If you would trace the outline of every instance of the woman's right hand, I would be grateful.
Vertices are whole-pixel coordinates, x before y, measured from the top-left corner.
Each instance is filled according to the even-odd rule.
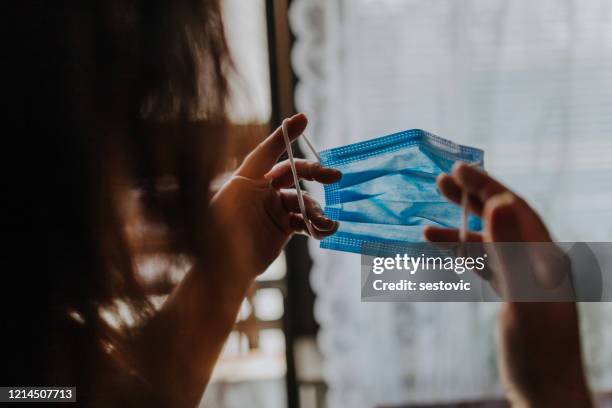
[[[236,171],[214,196],[211,202],[211,208],[224,230],[230,232],[237,247],[234,251],[241,256],[241,264],[246,266],[244,280],[249,282],[266,269],[273,260],[277,258],[288,241],[296,233],[305,233],[309,231],[306,224],[311,222],[314,239],[322,239],[335,233],[339,224],[326,216],[318,203],[309,194],[304,194],[303,198],[308,219],[304,219],[300,209],[299,199],[294,184],[290,162],[286,160],[277,162],[286,149],[282,128],[279,127],[250,153]],[[325,184],[330,184],[338,181],[342,175],[338,170],[324,167],[318,163],[298,158],[295,163],[298,178]],[[288,119],[287,126],[289,140],[295,140],[302,134],[307,125],[307,117],[303,114],[298,114]]]
[[[507,391],[507,395],[513,406],[551,407],[556,406],[591,407],[591,402],[582,362],[577,308],[575,302],[507,302],[502,305],[499,315],[499,331],[498,358],[502,380]],[[468,241],[497,242],[551,242],[550,234],[539,216],[525,201],[481,170],[465,164],[458,164],[450,174],[443,174],[438,179],[439,190],[451,201],[460,204],[463,192],[467,192],[470,211],[483,218],[485,228],[482,234],[469,233]],[[426,239],[433,242],[457,242],[459,237],[458,230],[430,227],[425,230]],[[540,279],[554,279],[554,276],[541,276]],[[508,269],[506,273],[521,273]]]

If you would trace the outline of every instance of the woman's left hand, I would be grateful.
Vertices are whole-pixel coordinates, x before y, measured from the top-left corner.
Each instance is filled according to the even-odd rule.
[[[253,278],[264,271],[277,256],[294,233],[307,232],[307,228],[299,207],[297,194],[294,189],[284,190],[294,186],[290,165],[288,161],[276,163],[286,149],[281,128],[280,127],[250,153],[239,168],[212,199],[211,206],[218,223],[232,241],[238,245],[239,256],[246,262],[251,262]],[[295,163],[298,175],[302,179],[328,184],[338,181],[342,175],[338,170],[322,167],[319,163],[297,158]],[[338,223],[326,217],[317,202],[307,194],[303,194],[306,210],[315,232],[314,238],[321,239],[336,232]],[[305,115],[299,114],[289,119],[288,126],[289,138],[293,140],[300,136],[306,127],[307,119]]]
[[[557,406],[592,407],[582,360],[577,306],[575,302],[529,302],[513,301],[513,296],[506,296],[499,313],[498,361],[502,379],[512,406],[529,407],[552,407]],[[460,204],[463,192],[468,194],[468,206],[470,211],[483,218],[485,227],[482,234],[472,232],[468,233],[468,241],[489,243],[498,242],[552,242],[551,237],[545,225],[537,213],[521,198],[482,170],[466,164],[458,164],[451,173],[440,175],[437,181],[440,190],[450,201]],[[558,256],[547,258],[542,255],[540,267],[532,270],[542,272],[535,276],[544,288],[552,288],[566,275],[567,269],[558,267]],[[528,268],[517,268],[518,263],[512,259],[505,265],[501,256],[500,276],[493,275],[486,277],[500,295],[511,293],[506,283],[526,273]],[[459,230],[434,227],[428,227],[425,231],[425,237],[431,242],[458,242]],[[554,253],[549,251],[544,251],[546,256]],[[535,252],[538,246],[531,248]],[[545,248],[553,248],[552,244]]]

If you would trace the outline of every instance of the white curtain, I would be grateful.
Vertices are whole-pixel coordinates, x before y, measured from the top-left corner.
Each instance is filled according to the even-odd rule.
[[[289,18],[296,40],[292,58],[299,81],[296,93],[296,106],[310,116],[309,133],[321,150],[410,128],[422,128],[449,139],[485,149],[485,168],[525,197],[539,211],[559,241],[610,241],[612,237],[612,3],[606,0],[436,0],[293,0]],[[496,304],[360,303],[359,256],[322,250],[312,241],[311,251],[315,262],[311,281],[318,297],[315,312],[321,326],[319,342],[326,359],[325,376],[330,387],[329,402],[332,407],[370,407],[375,405],[489,396],[501,393],[495,364],[494,331]],[[594,388],[612,389],[612,352],[605,345],[612,342],[612,306],[607,304],[581,305],[584,344]]]

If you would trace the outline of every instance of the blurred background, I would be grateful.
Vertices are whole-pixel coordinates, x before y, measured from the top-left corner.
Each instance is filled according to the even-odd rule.
[[[234,163],[238,162],[258,141],[284,117],[301,110],[310,117],[308,133],[320,150],[412,128],[421,128],[457,142],[485,149],[485,168],[526,198],[540,213],[558,241],[612,241],[612,2],[599,0],[223,0],[227,33],[238,71],[232,108]],[[496,399],[502,396],[495,362],[495,304],[360,303],[359,256],[318,249],[316,242],[296,236],[279,259],[261,276],[246,302],[201,404],[207,407],[263,407],[278,408],[410,406]],[[601,392],[612,391],[612,304],[580,304],[584,348],[592,387]],[[323,194],[315,185],[305,186],[321,199]]]

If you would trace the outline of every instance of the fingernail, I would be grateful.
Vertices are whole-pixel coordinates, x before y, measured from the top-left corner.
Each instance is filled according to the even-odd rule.
[[[508,191],[495,195],[492,199],[495,199],[495,203],[498,205],[506,205],[510,206],[514,204],[516,200],[516,196],[512,193]]]
[[[339,179],[343,176],[342,172],[336,169],[328,167],[321,166],[321,168],[322,170],[327,172],[334,177]]]
[[[317,215],[315,218],[316,225],[317,229],[321,230],[322,231],[329,231],[333,230],[336,226],[337,223],[329,218],[322,215]]]

